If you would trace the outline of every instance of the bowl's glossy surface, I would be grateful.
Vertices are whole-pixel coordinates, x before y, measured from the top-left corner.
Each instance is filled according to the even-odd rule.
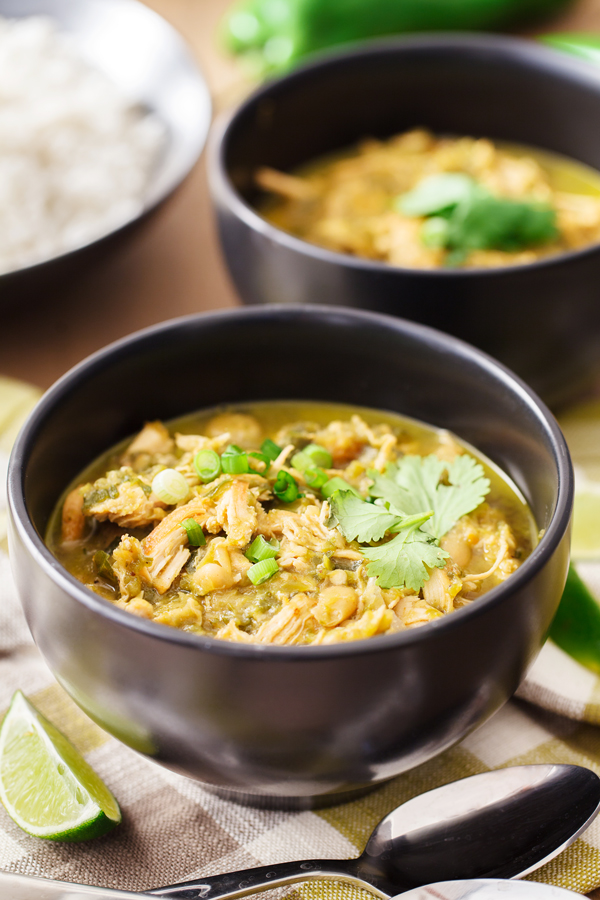
[[[166,127],[166,144],[158,159],[149,183],[141,213],[108,234],[99,234],[98,239],[62,255],[0,275],[0,306],[6,306],[20,297],[35,302],[38,296],[48,303],[48,289],[60,287],[68,277],[93,262],[123,239],[176,189],[198,160],[208,133],[211,117],[211,103],[207,86],[189,50],[181,37],[167,22],[138,0],[0,0],[0,15],[9,19],[42,15],[52,19],[60,31],[70,36],[85,60],[108,76],[127,98],[154,113]]]
[[[514,690],[542,644],[561,595],[568,559],[568,533],[572,501],[572,473],[567,448],[555,421],[538,399],[506,370],[471,347],[422,326],[389,317],[332,308],[306,307],[243,310],[176,320],[125,339],[92,356],[61,379],[40,402],[16,442],[10,464],[11,559],[19,592],[34,638],[61,684],[90,716],[115,735],[163,763],[241,799],[250,795],[255,803],[333,803],[347,792],[381,781],[422,762],[453,744],[497,710]],[[455,430],[508,472],[527,498],[545,535],[531,556],[509,580],[477,602],[433,624],[402,633],[347,644],[315,647],[243,645],[196,636],[133,616],[87,590],[61,567],[42,542],[49,516],[62,490],[91,459],[151,419],[176,417],[201,406],[269,398],[332,400],[387,409]]]
[[[259,90],[216,128],[209,156],[209,173],[225,258],[239,292],[246,303],[325,303],[383,311],[428,324],[475,344],[513,368],[549,400],[558,400],[588,375],[600,352],[600,307],[597,287],[600,277],[600,245],[525,266],[483,270],[412,270],[332,252],[296,238],[267,223],[253,208],[260,196],[253,183],[253,173],[260,165],[289,170],[322,155],[348,147],[368,136],[383,138],[421,125],[441,134],[472,135],[548,149],[600,169],[600,143],[592,126],[600,106],[600,77],[596,68],[531,42],[496,36],[420,36],[381,42],[323,58]]]

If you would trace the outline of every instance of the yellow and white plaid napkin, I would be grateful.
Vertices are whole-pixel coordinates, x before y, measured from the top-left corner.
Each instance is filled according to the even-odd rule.
[[[600,688],[596,679],[551,645],[546,647],[519,693],[545,710],[520,700],[511,701],[485,725],[453,749],[354,802],[314,812],[291,813],[247,808],[215,798],[195,782],[174,774],[141,757],[93,724],[59,687],[32,642],[17,599],[5,547],[3,479],[0,494],[0,622],[0,716],[6,712],[13,692],[18,688],[74,742],[118,798],[124,813],[123,823],[109,835],[88,843],[64,844],[35,839],[22,832],[0,808],[0,869],[11,872],[138,891],[198,876],[299,858],[352,857],[361,851],[374,825],[391,809],[419,793],[466,776],[514,764],[561,762],[585,765],[600,774],[600,729],[590,723],[600,721]],[[531,878],[581,892],[589,892],[600,886],[600,819],[574,845]],[[6,466],[10,441],[37,396],[34,389],[0,379],[0,473]],[[354,888],[331,882],[312,882],[284,893],[299,900],[363,900],[371,896]]]

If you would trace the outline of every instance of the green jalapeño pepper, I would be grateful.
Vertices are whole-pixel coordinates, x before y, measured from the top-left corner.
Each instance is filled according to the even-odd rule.
[[[419,31],[458,30],[490,30],[499,29],[554,12],[570,0],[237,0],[224,23],[225,43],[232,52],[243,56],[263,74],[291,68],[310,53],[332,46],[379,36]]]
[[[550,629],[550,637],[557,645],[581,664],[596,673],[600,675],[600,605],[594,598],[572,565],[569,570],[563,595],[557,612]]]

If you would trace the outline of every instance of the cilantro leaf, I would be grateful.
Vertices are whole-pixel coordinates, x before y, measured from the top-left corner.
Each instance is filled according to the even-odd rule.
[[[429,569],[444,566],[448,554],[439,547],[439,540],[460,518],[480,505],[490,489],[490,484],[481,465],[468,454],[459,455],[449,463],[432,454],[426,457],[405,455],[398,463],[388,465],[385,474],[374,471],[368,473],[374,481],[369,493],[379,502],[372,504],[348,492],[337,491],[330,498],[332,515],[331,522],[336,524],[347,540],[358,540],[367,544],[381,540],[386,535],[396,535],[378,546],[361,546],[361,551],[368,560],[367,574],[376,577],[381,588],[406,587],[418,591],[429,577]]]
[[[469,454],[460,454],[450,464],[433,455],[425,457],[407,455],[396,464],[388,466],[385,475],[369,472],[374,481],[370,492],[372,496],[382,499],[396,510],[409,515],[431,508],[435,513],[430,520],[423,524],[422,529],[438,539],[444,536],[462,516],[477,508],[490,490],[490,484],[481,465]],[[449,485],[439,483],[445,471]]]
[[[397,511],[399,515],[408,515],[417,512],[418,503],[413,503],[411,499],[395,480],[398,470],[396,464],[392,463],[387,466],[385,475],[375,470],[369,470],[368,475],[374,481],[369,491],[370,497],[381,499],[391,508]],[[422,509],[428,508],[424,502]]]
[[[453,208],[462,202],[469,200],[477,185],[473,178],[463,173],[456,173],[450,172],[431,175],[420,181],[413,190],[400,196],[396,201],[397,208],[402,213],[409,216],[428,216],[441,213]]]
[[[513,252],[555,240],[559,234],[556,222],[556,211],[552,206],[534,199],[517,200],[493,195],[488,189],[463,172],[432,175],[423,179],[409,192],[396,199],[395,206],[399,213],[413,217],[426,217],[421,230],[421,240],[427,246],[447,249],[445,265],[458,266],[464,263],[470,251],[478,249]]]
[[[456,207],[450,219],[446,233],[446,247],[463,250],[478,249],[495,249],[511,252],[550,241],[558,236],[555,210],[546,204],[533,201],[518,201],[506,198],[495,197],[482,191]]]
[[[398,516],[381,507],[365,501],[348,492],[336,491],[330,499],[331,508],[340,529],[347,540],[357,539],[363,542],[369,542],[379,540],[398,522]]]
[[[388,509],[365,501],[347,492],[335,492],[330,499],[332,518],[347,539],[368,542],[380,540],[386,533],[397,534],[390,541],[377,547],[361,546],[361,551],[370,561],[367,567],[368,574],[377,577],[379,585],[384,588],[409,586],[417,591],[429,577],[427,567],[443,566],[447,554],[439,548],[434,537],[419,529],[433,514],[432,509],[405,517],[392,507]]]
[[[435,490],[447,465],[433,454],[425,457],[407,455],[396,464],[389,464],[384,475],[372,470],[367,474],[375,481],[370,490],[371,496],[382,499],[405,515],[412,515],[426,509],[435,509],[433,501]]]
[[[426,524],[426,529],[439,538],[443,537],[461,517],[477,508],[483,501],[489,492],[490,488],[490,482],[485,475],[483,467],[471,456],[467,454],[460,454],[447,467],[449,485],[438,484],[435,494],[435,501],[432,507],[434,511],[434,518]]]
[[[415,529],[407,529],[400,533],[390,541],[379,546],[361,548],[362,552],[370,561],[367,566],[367,574],[377,577],[380,588],[406,587],[418,591],[429,578],[429,573],[426,567],[432,568],[444,566],[448,554],[439,547],[433,537]]]

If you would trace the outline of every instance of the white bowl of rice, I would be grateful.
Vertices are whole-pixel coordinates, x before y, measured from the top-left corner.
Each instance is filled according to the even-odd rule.
[[[193,167],[203,148],[210,122],[210,100],[207,87],[186,45],[171,26],[137,0],[0,0],[0,270],[5,288],[0,294],[0,305],[14,294],[12,287],[25,288],[30,295],[53,274],[73,268],[71,261],[86,262],[92,250],[129,230],[172,193]]]

